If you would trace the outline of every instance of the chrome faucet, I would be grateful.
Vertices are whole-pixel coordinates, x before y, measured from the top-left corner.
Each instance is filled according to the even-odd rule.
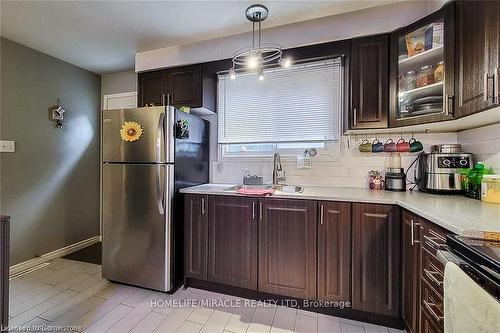
[[[285,172],[282,167],[281,158],[279,152],[275,152],[274,154],[273,169],[273,186],[279,185],[279,183],[286,180],[286,176]],[[282,172],[282,175],[280,175],[280,172]]]

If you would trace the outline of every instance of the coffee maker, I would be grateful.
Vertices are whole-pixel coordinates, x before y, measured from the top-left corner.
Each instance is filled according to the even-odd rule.
[[[430,153],[423,153],[418,156],[417,173],[415,180],[420,191],[442,194],[462,193],[460,169],[469,169],[473,167],[473,154],[462,152],[461,144],[443,144],[441,145],[432,145]]]

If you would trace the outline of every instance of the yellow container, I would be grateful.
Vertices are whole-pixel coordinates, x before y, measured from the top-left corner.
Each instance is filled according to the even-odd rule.
[[[481,183],[481,200],[486,202],[495,203],[500,203],[500,175],[483,175]]]

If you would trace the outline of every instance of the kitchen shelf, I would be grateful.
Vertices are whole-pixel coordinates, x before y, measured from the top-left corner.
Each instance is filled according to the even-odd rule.
[[[443,55],[444,47],[440,46],[435,48],[430,49],[423,52],[407,58],[403,59],[398,62],[399,68],[399,73],[404,74],[411,70],[417,70],[426,65],[435,65],[443,60]]]
[[[398,97],[400,101],[407,100],[414,100],[418,98],[429,96],[438,95],[442,95],[443,87],[443,81],[435,83],[429,85],[410,90],[406,91],[400,92]]]

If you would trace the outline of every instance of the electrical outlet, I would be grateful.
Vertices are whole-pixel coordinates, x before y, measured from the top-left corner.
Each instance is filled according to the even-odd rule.
[[[345,175],[346,177],[350,177],[354,174],[353,173],[352,167],[346,167],[345,170]]]
[[[224,171],[224,167],[223,163],[217,163],[217,170],[220,174],[221,173]]]
[[[0,152],[15,152],[15,142],[13,141],[9,141],[1,140],[0,143]]]

